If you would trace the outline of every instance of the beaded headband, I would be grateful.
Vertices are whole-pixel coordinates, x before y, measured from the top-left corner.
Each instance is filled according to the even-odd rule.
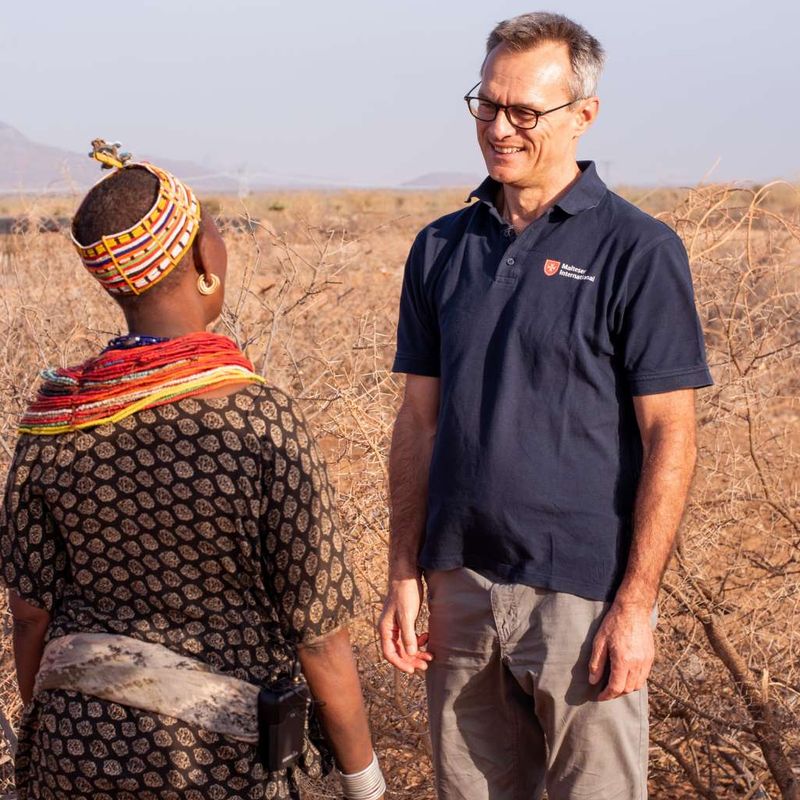
[[[76,240],[73,229],[71,238],[85,266],[109,293],[116,295],[140,295],[164,278],[175,268],[192,245],[200,224],[200,205],[191,188],[170,173],[146,162],[129,162],[130,155],[118,153],[119,144],[110,145],[102,140],[94,140],[91,156],[102,163],[103,168],[115,168],[115,172],[135,167],[145,168],[159,179],[159,191],[155,203],[142,219],[124,231],[105,236],[91,245],[84,245]]]

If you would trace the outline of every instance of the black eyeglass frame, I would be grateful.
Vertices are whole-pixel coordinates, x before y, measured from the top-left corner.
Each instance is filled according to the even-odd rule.
[[[479,80],[468,92],[463,98],[466,102],[470,115],[482,122],[490,122],[495,120],[500,110],[502,109],[509,123],[514,127],[521,130],[531,130],[536,128],[541,117],[571,105],[576,102],[585,98],[576,98],[559,106],[544,111],[540,111],[524,106],[518,104],[506,105],[499,104],[479,96],[472,95],[471,92],[483,82]],[[520,125],[514,122],[509,114],[509,110],[514,108],[521,109],[535,115],[534,123],[530,126]],[[489,104],[494,107],[494,115],[489,119],[483,119],[477,116],[473,111],[471,105],[471,100],[474,100]]]

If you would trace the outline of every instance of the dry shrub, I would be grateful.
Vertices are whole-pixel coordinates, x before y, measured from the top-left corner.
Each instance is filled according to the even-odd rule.
[[[652,740],[656,744],[654,782],[665,787],[679,775],[689,780],[697,797],[799,798],[800,790],[800,619],[797,612],[800,601],[800,525],[798,519],[797,391],[800,372],[797,319],[800,240],[795,192],[794,208],[782,213],[770,205],[771,189],[786,193],[786,184],[755,190],[708,187],[693,192],[666,218],[684,238],[691,259],[715,386],[699,394],[700,450],[698,472],[677,557],[667,577],[661,624],[661,656],[653,678]]]
[[[709,187],[673,195],[679,204],[665,218],[678,229],[690,251],[716,386],[700,393],[701,446],[700,465],[680,551],[661,602],[660,654],[652,685],[652,791],[654,797],[778,798],[788,764],[798,769],[798,646],[796,625],[798,528],[791,480],[798,473],[789,427],[798,414],[791,398],[797,373],[797,331],[793,328],[798,286],[787,265],[798,256],[796,198],[776,206],[769,193]],[[353,636],[375,739],[393,797],[420,800],[434,798],[422,679],[401,676],[381,660],[374,628],[384,591],[387,541],[386,468],[392,422],[402,391],[402,379],[390,373],[399,290],[405,256],[415,231],[435,216],[457,207],[464,194],[351,192],[254,197],[247,207],[220,197],[214,210],[237,222],[226,229],[231,268],[226,311],[215,329],[236,339],[268,379],[298,396],[325,450],[366,611]],[[15,421],[43,363],[71,364],[94,352],[122,326],[122,318],[99,288],[92,286],[63,235],[30,234],[0,239],[4,358],[0,372],[3,397],[0,439],[3,475],[13,443]],[[9,623],[5,612],[3,670],[0,685],[0,721],[15,721],[20,711],[9,650]],[[307,787],[311,796],[327,796],[337,789],[332,783]],[[0,758],[6,789],[11,783],[7,745]],[[665,204],[661,195],[644,199],[654,209]]]

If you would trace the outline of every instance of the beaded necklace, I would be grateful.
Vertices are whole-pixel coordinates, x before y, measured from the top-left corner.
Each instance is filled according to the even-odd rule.
[[[106,346],[100,353],[104,353],[112,349],[127,349],[136,347],[162,343],[168,341],[170,337],[160,337],[136,334],[127,334],[112,338]]]
[[[222,335],[198,332],[147,345],[108,349],[78,366],[62,368],[48,368],[40,372],[43,380],[34,399],[23,416],[18,427],[20,433],[55,434],[121,420],[137,411],[201,393],[210,387],[249,381],[264,383],[264,378],[255,373],[252,364],[233,341]]]

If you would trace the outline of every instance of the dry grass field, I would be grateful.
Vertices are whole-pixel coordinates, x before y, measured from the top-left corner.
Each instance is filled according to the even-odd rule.
[[[687,798],[800,798],[800,522],[798,518],[798,428],[800,248],[800,198],[795,187],[778,184],[761,190],[709,185],[692,190],[627,191],[629,197],[676,228],[689,249],[715,386],[698,392],[701,456],[679,550],[667,576],[660,604],[659,655],[651,683],[651,796],[660,800]],[[422,680],[399,675],[381,661],[374,631],[383,592],[387,542],[386,467],[392,420],[402,392],[402,378],[389,372],[403,262],[415,232],[426,222],[463,204],[465,191],[286,193],[246,198],[209,198],[205,208],[228,219],[256,219],[251,231],[230,224],[225,232],[231,259],[226,311],[215,329],[236,339],[267,378],[299,397],[324,447],[367,611],[353,636],[375,736],[393,798],[433,799]],[[84,272],[64,233],[0,236],[0,477],[4,477],[15,436],[15,422],[44,364],[67,364],[82,360],[123,329],[121,313]],[[10,650],[10,621],[3,602],[0,689],[0,796],[13,788],[10,749],[20,708]],[[0,213],[71,214],[75,198],[0,202]],[[332,785],[308,787],[311,794],[322,797],[336,790]]]

